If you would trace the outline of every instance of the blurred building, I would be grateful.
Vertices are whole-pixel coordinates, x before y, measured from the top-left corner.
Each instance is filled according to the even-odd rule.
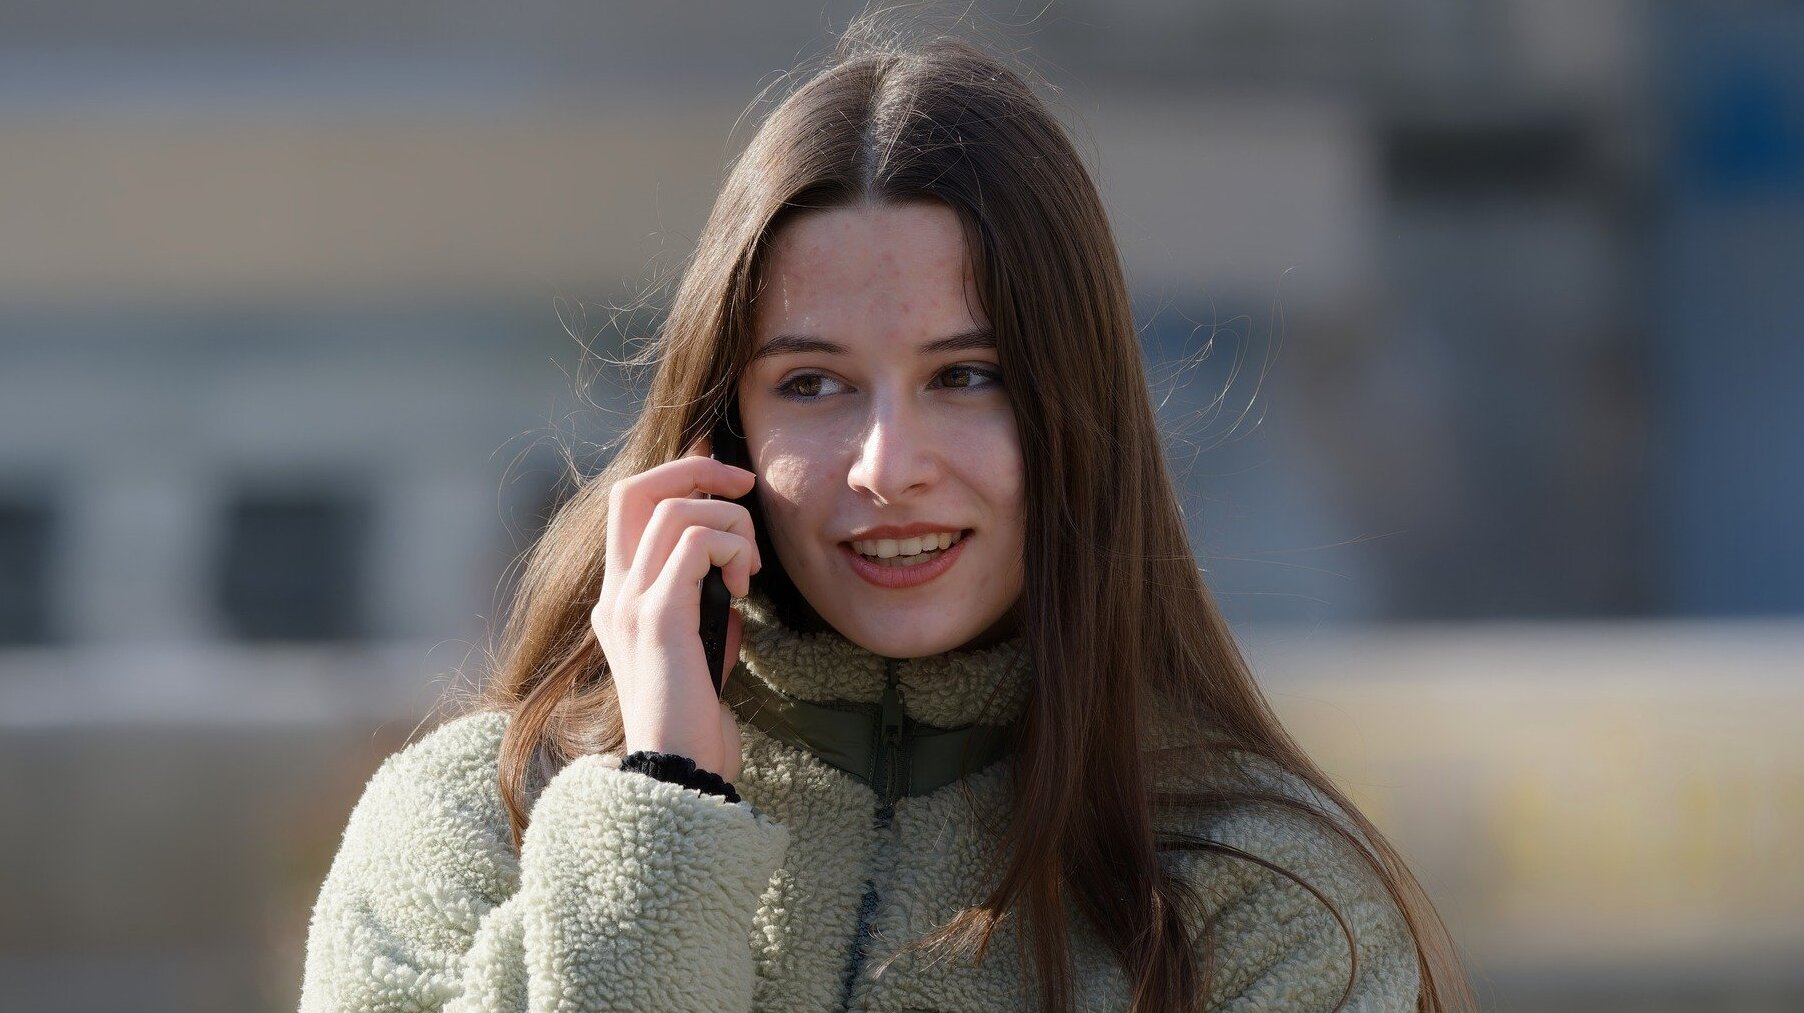
[[[1804,16],[1794,3],[1633,0],[1082,2],[1027,13],[991,4],[990,31],[1039,73],[1097,174],[1121,244],[1200,564],[1303,737],[1422,862],[1507,1007],[1766,1008],[1804,995],[1784,956],[1804,912],[1804,865],[1782,843],[1804,830],[1804,759],[1779,741],[1803,690],[1804,529],[1800,529],[1804,290]],[[517,556],[558,497],[563,456],[602,461],[638,393],[606,360],[654,330],[657,309],[778,72],[822,51],[857,5],[274,4],[34,5],[0,2],[0,744],[0,795],[22,819],[0,832],[0,861],[44,871],[0,897],[0,1006],[71,1008],[274,1009],[292,1005],[305,908],[363,779],[451,686],[475,678]],[[1611,876],[1615,854],[1663,895]]]

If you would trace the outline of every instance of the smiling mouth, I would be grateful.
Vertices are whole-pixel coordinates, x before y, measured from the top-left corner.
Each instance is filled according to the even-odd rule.
[[[874,565],[896,568],[916,566],[929,562],[950,551],[973,534],[973,529],[963,529],[955,533],[945,547],[938,547],[938,542],[928,538],[927,543],[937,546],[930,549],[921,544],[921,539],[878,539],[839,543],[863,559]],[[858,544],[877,551],[864,551],[859,549]],[[902,551],[908,548],[915,548],[913,552]],[[884,551],[891,552],[888,556],[880,555]],[[915,542],[914,546],[907,546],[907,542]]]

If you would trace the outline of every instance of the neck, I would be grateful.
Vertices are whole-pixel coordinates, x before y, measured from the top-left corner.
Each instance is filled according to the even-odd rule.
[[[865,783],[888,804],[900,796],[924,795],[1001,759],[1015,742],[1032,686],[1030,657],[1022,638],[996,627],[963,648],[919,658],[903,659],[878,656],[830,628],[800,631],[780,621],[773,600],[757,591],[734,602],[744,621],[739,663],[724,684],[723,698],[743,722]]]

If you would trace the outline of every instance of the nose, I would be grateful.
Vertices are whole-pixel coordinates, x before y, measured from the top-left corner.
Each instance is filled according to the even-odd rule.
[[[898,503],[930,487],[940,473],[940,449],[934,428],[918,404],[905,395],[873,398],[871,412],[866,421],[848,477],[851,487],[882,505]]]

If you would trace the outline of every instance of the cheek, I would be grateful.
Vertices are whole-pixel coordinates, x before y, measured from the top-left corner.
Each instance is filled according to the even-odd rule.
[[[796,455],[778,453],[767,456],[761,466],[759,476],[762,486],[788,506],[794,507],[807,501],[812,483],[811,472],[806,458]]]
[[[1017,544],[1022,540],[1026,521],[1024,494],[1024,484],[1017,469],[1005,476],[998,475],[988,493],[994,511]]]
[[[966,463],[975,466],[967,469],[968,481],[979,490],[989,510],[1004,523],[1019,524],[1024,522],[1025,471],[1023,458],[1011,417],[1004,415],[994,426],[966,428],[962,434],[962,453],[968,455]]]
[[[823,489],[823,471],[814,460],[802,453],[777,447],[767,447],[759,465],[760,504],[767,522],[772,527],[771,536],[778,545],[789,544],[791,533],[802,534],[829,509],[831,504],[822,497],[831,492]]]

